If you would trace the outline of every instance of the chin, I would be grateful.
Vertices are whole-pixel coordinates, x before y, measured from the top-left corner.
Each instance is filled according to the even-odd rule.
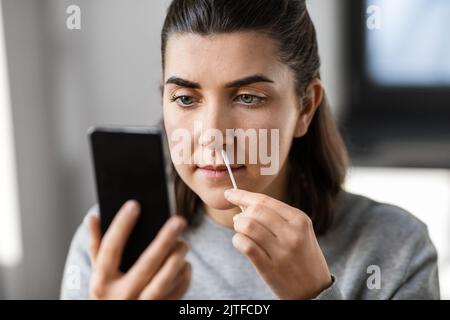
[[[210,190],[206,190],[202,192],[197,193],[206,206],[219,210],[225,210],[235,208],[233,207],[237,207],[224,198],[223,192],[227,189],[219,189],[214,191]]]

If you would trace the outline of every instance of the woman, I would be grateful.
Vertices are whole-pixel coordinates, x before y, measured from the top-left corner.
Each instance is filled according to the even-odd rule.
[[[124,274],[118,271],[122,248],[139,213],[139,204],[131,200],[125,204],[102,239],[97,214],[89,214],[74,237],[65,269],[77,266],[81,273],[80,289],[67,288],[68,274],[66,270],[61,298],[130,299],[382,299],[439,298],[436,252],[424,224],[402,209],[345,192],[342,188],[347,165],[345,148],[331,116],[319,74],[320,62],[315,31],[303,0],[204,0],[198,1],[174,0],[168,10],[162,33],[162,58],[163,74],[162,93],[164,125],[172,152],[176,145],[172,138],[177,130],[184,129],[191,134],[189,163],[173,162],[179,215],[170,219],[131,269]],[[261,174],[264,165],[260,160],[232,165],[239,189],[233,191],[218,150],[222,148],[238,152],[235,139],[219,146],[195,127],[197,122],[205,129],[216,129],[223,133],[228,129],[275,130],[277,159],[280,166],[275,174]],[[199,157],[199,150],[210,150],[210,157]],[[248,148],[244,150],[246,159],[250,156]]]

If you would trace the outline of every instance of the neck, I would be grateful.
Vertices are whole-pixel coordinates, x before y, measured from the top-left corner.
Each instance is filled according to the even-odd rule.
[[[261,193],[265,194],[273,198],[277,199],[281,201],[286,202],[286,196],[287,174],[287,160],[285,164],[281,169],[274,181],[264,190]],[[238,207],[234,207],[229,209],[223,210],[213,208],[208,206],[205,203],[204,206],[206,213],[210,217],[217,223],[224,226],[229,228],[233,228],[233,219],[234,215],[241,213],[241,209]]]

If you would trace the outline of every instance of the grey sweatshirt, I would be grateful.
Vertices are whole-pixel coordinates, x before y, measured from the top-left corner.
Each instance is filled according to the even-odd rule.
[[[396,206],[377,202],[365,197],[341,191],[338,197],[334,222],[325,235],[319,236],[318,240],[332,274],[333,282],[331,286],[319,294],[315,299],[440,299],[437,266],[437,253],[429,237],[427,227],[411,214]],[[250,261],[233,247],[231,240],[235,232],[231,229],[218,224],[203,212],[199,212],[199,226],[189,228],[183,236],[191,248],[187,255],[187,259],[192,265],[192,278],[190,286],[183,299],[279,299],[258,275]],[[91,267],[88,251],[89,234],[87,225],[82,223],[74,235],[67,258],[61,290],[61,299],[89,299],[89,280]],[[95,206],[89,214],[98,214]]]

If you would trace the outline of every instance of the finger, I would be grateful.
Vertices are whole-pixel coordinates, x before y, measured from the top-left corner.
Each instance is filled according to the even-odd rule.
[[[178,277],[173,288],[172,289],[165,298],[168,300],[176,300],[182,298],[185,293],[187,290],[190,284],[192,276],[192,267],[191,265],[188,261]]]
[[[234,228],[236,232],[243,234],[249,237],[267,252],[269,256],[272,256],[272,253],[276,252],[279,242],[276,236],[269,230],[257,221],[256,219],[247,217],[243,215],[237,215],[233,218],[234,222]]]
[[[227,200],[232,203],[239,206],[243,206],[247,208],[250,206],[259,205],[266,206],[273,209],[277,214],[281,216],[284,220],[289,221],[292,217],[290,213],[290,206],[278,200],[268,196],[264,194],[251,192],[245,190],[239,189],[227,189],[224,194]]]
[[[234,247],[248,258],[254,266],[258,274],[263,278],[266,283],[271,283],[271,279],[273,279],[274,272],[271,257],[268,256],[265,251],[261,248],[250,238],[245,235],[240,233],[236,233],[233,237],[232,240]]]
[[[92,265],[95,261],[97,256],[101,241],[101,234],[100,221],[98,217],[94,216],[88,216],[87,219],[90,233],[89,252],[91,263]]]
[[[105,271],[110,271],[115,272],[118,268],[120,263],[123,250],[129,236],[138,218],[140,209],[139,205],[136,201],[130,200],[123,205],[115,217],[102,239],[97,257],[97,264],[99,269]]]
[[[177,276],[183,268],[186,263],[185,256],[188,250],[187,246],[184,242],[180,242],[170,256],[166,260],[163,264],[161,268],[150,281],[150,282],[145,288],[140,295],[140,299],[160,299],[167,295],[167,294],[173,286],[173,283]]]
[[[265,265],[269,263],[271,259],[267,252],[253,240],[247,236],[241,233],[236,233],[232,239],[232,243],[235,248],[244,255],[256,266],[261,266]]]
[[[125,276],[130,279],[128,280],[137,286],[143,283],[146,284],[154,276],[161,266],[164,261],[169,255],[179,240],[178,239],[186,227],[187,224],[185,219],[179,215],[172,217],[166,222],[150,245],[148,246]]]
[[[257,205],[247,207],[242,213],[234,216],[243,216],[255,219],[267,229],[277,237],[285,231],[286,225],[288,222],[284,219],[271,208],[264,206],[260,204],[255,204]]]

